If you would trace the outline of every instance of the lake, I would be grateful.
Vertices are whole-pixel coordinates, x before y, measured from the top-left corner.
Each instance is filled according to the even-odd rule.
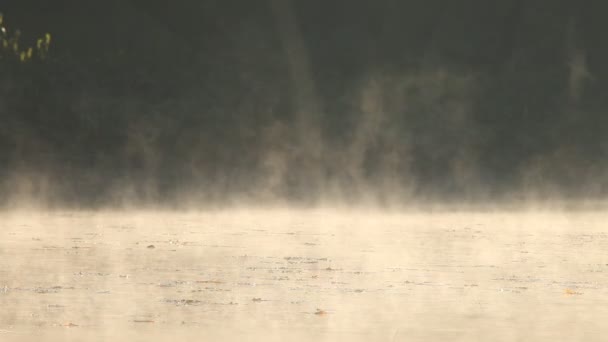
[[[103,212],[20,211],[0,213],[0,341],[160,341],[171,340],[235,341],[603,341],[608,332],[608,214],[600,211],[511,211],[407,212],[335,209],[315,210],[254,210],[237,209],[200,212],[107,211]]]

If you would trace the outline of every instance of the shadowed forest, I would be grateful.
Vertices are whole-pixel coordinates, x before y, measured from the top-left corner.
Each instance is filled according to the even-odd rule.
[[[236,201],[285,202],[309,204],[325,201],[400,203],[411,201],[472,202],[532,198],[602,199],[608,192],[608,96],[608,46],[606,42],[608,4],[604,1],[524,0],[293,1],[157,0],[59,1],[3,0],[0,5],[9,34],[19,28],[23,44],[35,46],[37,39],[49,31],[54,38],[47,57],[24,62],[14,58],[0,59],[0,202],[5,206],[19,200],[74,206],[100,206],[136,202],[169,205],[184,203],[223,203]]]

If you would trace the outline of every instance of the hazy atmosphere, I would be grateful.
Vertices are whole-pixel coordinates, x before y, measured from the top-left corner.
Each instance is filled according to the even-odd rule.
[[[540,342],[605,341],[608,293],[608,83],[608,1],[520,0],[69,0],[0,0],[0,342],[113,341],[269,341]]]
[[[29,202],[59,206],[96,207],[134,203],[193,206],[245,202],[313,205],[326,202],[394,204],[430,202],[480,202],[531,199],[602,199],[608,190],[608,152],[606,83],[608,50],[603,38],[608,26],[602,15],[608,8],[603,1],[582,2],[554,0],[446,1],[157,1],[63,1],[3,0],[0,4],[8,34],[19,28],[22,45],[35,45],[36,38],[50,32],[53,40],[46,58],[24,62],[3,55],[0,91],[0,149],[1,197],[4,205]]]

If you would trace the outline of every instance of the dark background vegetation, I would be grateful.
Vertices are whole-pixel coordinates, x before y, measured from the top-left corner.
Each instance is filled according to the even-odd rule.
[[[151,0],[61,1],[5,0],[0,3],[7,29],[21,29],[24,43],[51,31],[54,38],[48,59],[24,63],[3,59],[0,63],[0,188],[3,204],[17,197],[74,205],[93,206],[135,201],[150,203],[218,203],[238,199],[313,203],[321,199],[390,201],[483,201],[525,197],[602,198],[608,189],[607,63],[608,2],[602,1],[530,0],[372,0],[292,0],[291,27],[268,0]],[[307,68],[304,82],[290,63],[289,50]]]

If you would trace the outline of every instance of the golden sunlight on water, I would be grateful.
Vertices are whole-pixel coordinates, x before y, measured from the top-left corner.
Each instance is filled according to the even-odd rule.
[[[605,213],[582,212],[390,213],[356,211],[237,210],[200,213],[106,212],[13,212],[0,215],[0,341],[151,341],[178,340],[287,341],[601,341],[608,333],[608,230]]]

